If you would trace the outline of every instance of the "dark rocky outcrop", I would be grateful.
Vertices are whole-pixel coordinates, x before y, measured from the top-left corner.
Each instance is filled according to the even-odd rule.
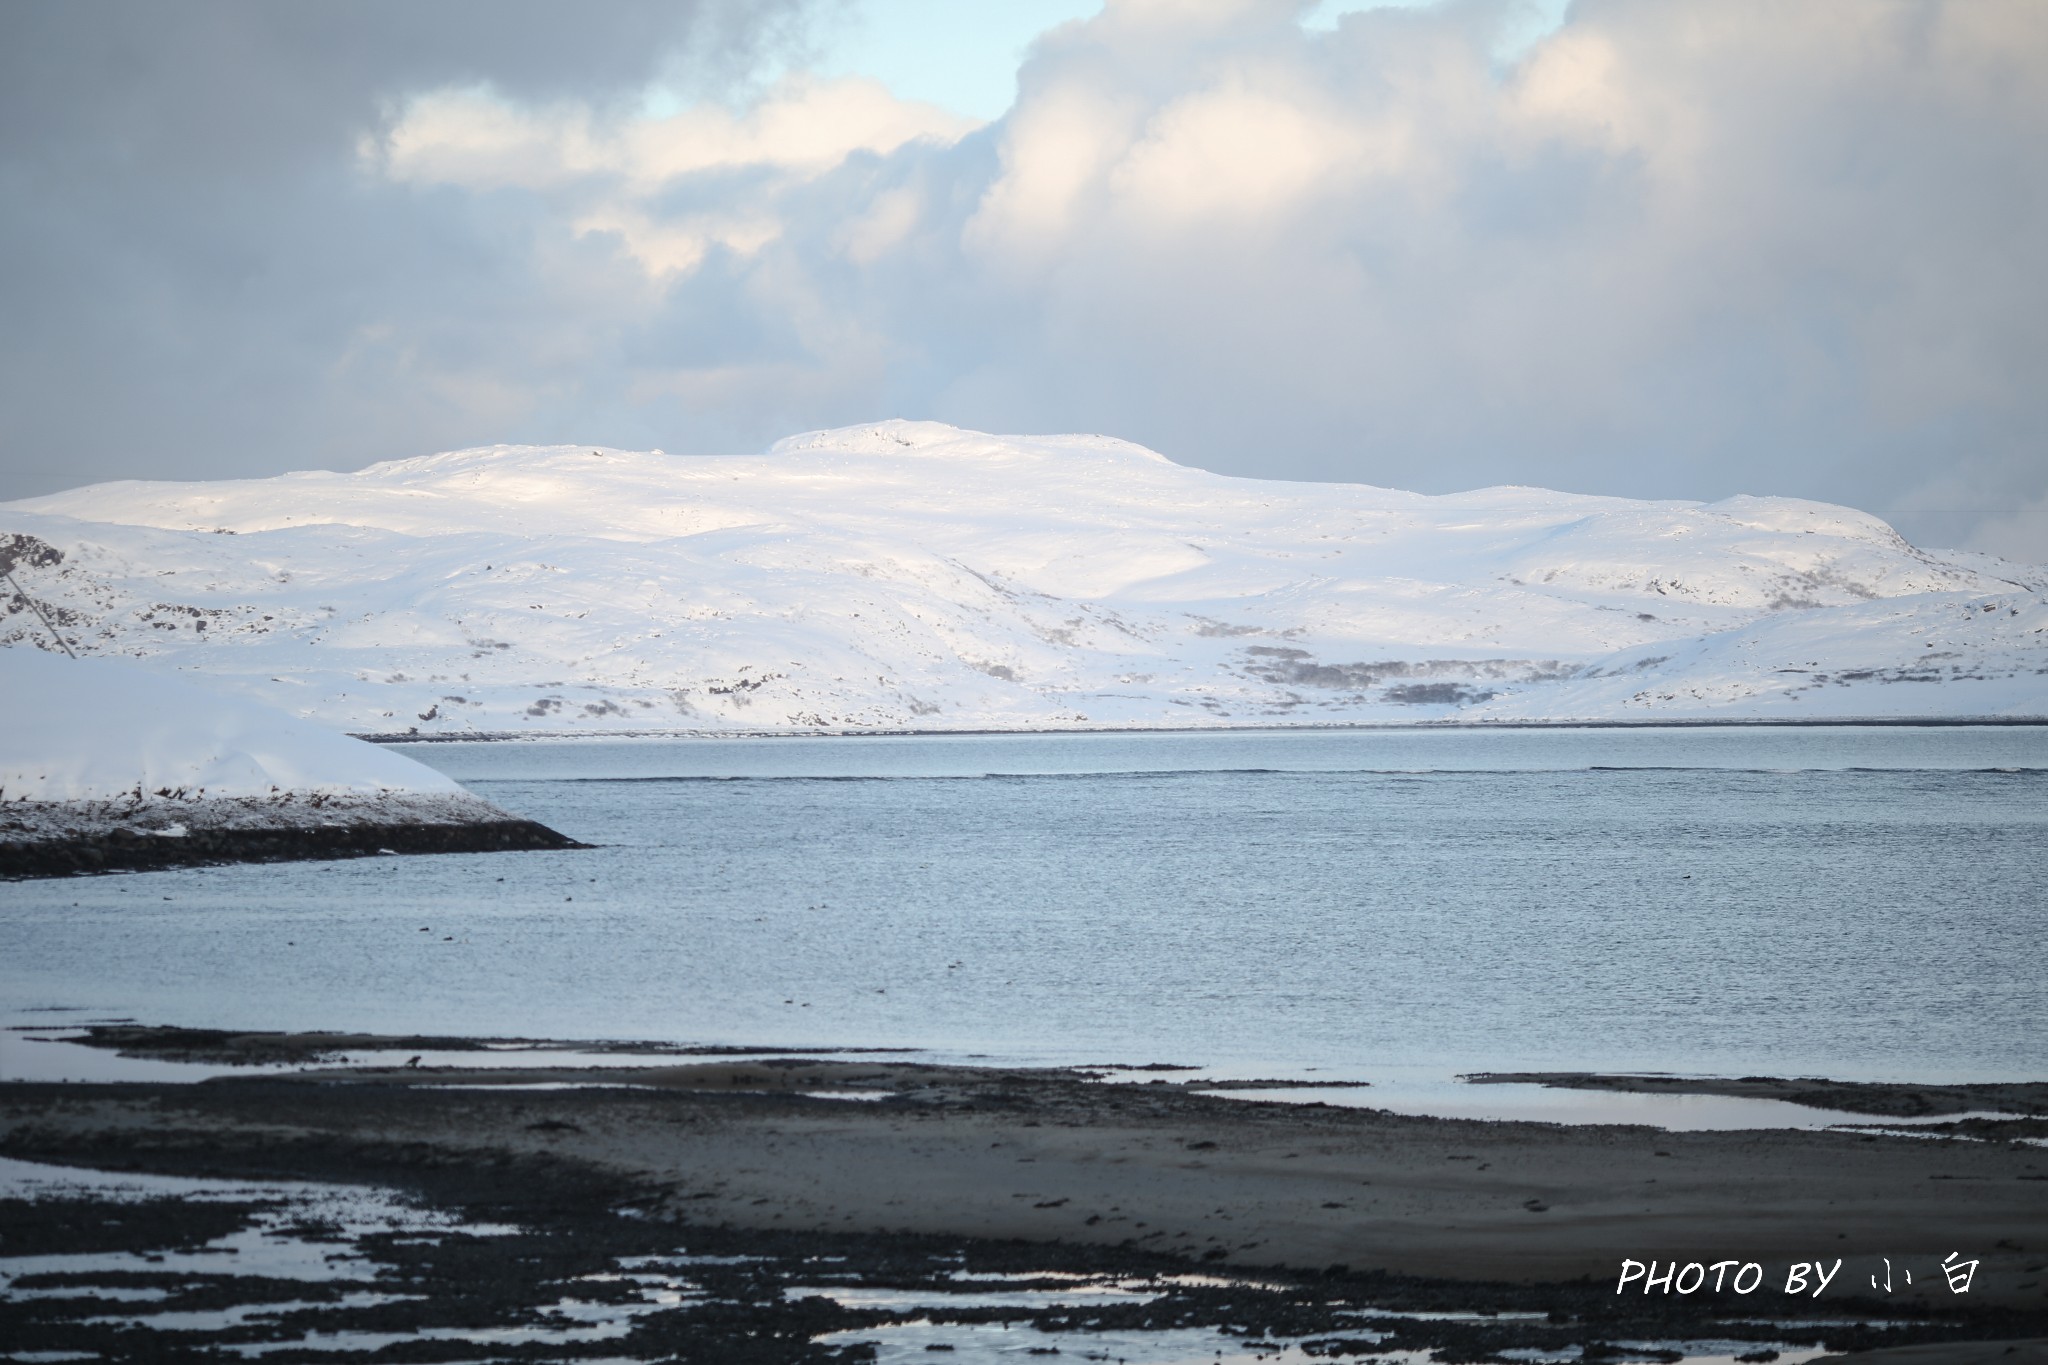
[[[216,864],[338,859],[393,854],[463,853],[582,848],[590,847],[531,820],[508,819],[455,824],[332,825],[302,828],[248,828],[194,829],[175,838],[123,829],[72,838],[0,842],[0,880]]]

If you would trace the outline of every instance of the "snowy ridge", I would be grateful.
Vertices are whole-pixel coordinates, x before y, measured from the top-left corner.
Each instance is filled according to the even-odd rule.
[[[125,655],[160,673],[175,668],[342,729],[394,734],[1038,728],[1443,721],[2048,716],[2048,569],[1910,546],[1882,521],[1850,509],[1784,498],[1658,503],[1506,487],[1435,497],[1362,486],[1227,479],[1104,436],[996,437],[931,423],[887,422],[793,437],[754,457],[684,457],[577,447],[484,447],[335,473],[199,484],[113,483],[0,507],[0,557],[81,653]],[[0,644],[51,644],[26,602],[0,595]]]

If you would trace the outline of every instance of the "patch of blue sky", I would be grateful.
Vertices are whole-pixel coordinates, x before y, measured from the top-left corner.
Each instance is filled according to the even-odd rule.
[[[1545,37],[1563,25],[1572,0],[1499,0],[1499,25],[1493,57],[1503,65],[1512,65]],[[1334,30],[1344,15],[1385,8],[1422,9],[1459,0],[1320,0],[1303,17],[1303,26],[1312,30]]]
[[[1017,71],[1037,38],[1062,24],[1089,19],[1101,12],[1103,0],[855,0],[827,12],[819,21],[804,71],[826,78],[867,77],[881,82],[900,98],[926,102],[975,119],[991,121],[1001,117],[1015,100]],[[1501,0],[1500,34],[1495,54],[1503,64],[1511,64],[1562,23],[1571,0]],[[1321,0],[1303,13],[1302,24],[1310,30],[1334,30],[1344,15],[1382,8],[1425,8],[1458,0]],[[646,112],[657,117],[677,112],[688,101],[665,87],[649,93]],[[789,73],[789,67],[762,73],[767,84]]]
[[[823,20],[815,35],[815,57],[807,69],[824,77],[864,76],[880,81],[900,98],[931,103],[973,118],[993,121],[1007,111],[1015,99],[1017,73],[1032,43],[1043,33],[1069,22],[1091,18],[1102,10],[1102,0],[857,0]]]

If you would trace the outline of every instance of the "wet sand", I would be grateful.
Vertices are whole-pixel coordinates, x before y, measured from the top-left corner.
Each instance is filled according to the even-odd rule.
[[[1984,1257],[1974,1300],[2047,1303],[2027,1253],[2048,1254],[2048,1150],[2009,1139],[2048,1136],[2048,1120],[2008,1123],[2001,1143],[1812,1132],[1669,1133],[1660,1130],[1447,1120],[1198,1094],[1173,1083],[1110,1087],[1060,1073],[767,1057],[650,1068],[407,1069],[310,1072],[264,1086],[281,1111],[300,1109],[292,1093],[318,1092],[321,1129],[357,1141],[421,1140],[457,1152],[554,1153],[660,1190],[669,1212],[738,1228],[845,1228],[1147,1247],[1213,1263],[1318,1267],[1337,1264],[1454,1279],[1538,1281],[1615,1277],[1624,1258],[1758,1260],[1773,1272],[1792,1260],[1917,1256],[1935,1264],[1953,1249]],[[237,1124],[209,1106],[189,1119],[199,1134]],[[82,1123],[81,1135],[124,1124],[118,1106]],[[504,1090],[508,1086],[605,1087],[601,1090]]]
[[[1158,1258],[1219,1272],[1270,1268],[1345,1281],[1371,1275],[1456,1288],[1497,1304],[1508,1298],[1677,1319],[1819,1311],[1926,1319],[1928,1333],[2017,1340],[2048,1335],[2048,1117],[1966,1121],[1968,1140],[1814,1131],[1695,1132],[1418,1118],[1365,1109],[1212,1097],[1174,1080],[1105,1085],[1079,1072],[931,1066],[879,1056],[828,1058],[759,1054],[638,1067],[330,1067],[180,1085],[15,1083],[0,1088],[0,1155],[102,1168],[367,1180],[497,1171],[523,1182],[593,1182],[659,1222],[728,1236],[950,1239],[1039,1246],[1048,1255]],[[1624,1259],[1756,1263],[1765,1271],[1755,1293],[1614,1294]],[[353,1035],[222,1035],[200,1040],[152,1034],[185,1055],[282,1057],[452,1041]],[[1784,1294],[1790,1262],[1843,1262],[1822,1296]],[[1981,1261],[1967,1295],[1953,1295],[1933,1267],[1953,1252]],[[1920,1269],[1913,1286],[1872,1291],[1884,1259]]]

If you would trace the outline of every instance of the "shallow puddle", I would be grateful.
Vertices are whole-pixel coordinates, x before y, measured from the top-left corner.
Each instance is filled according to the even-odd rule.
[[[783,1291],[789,1300],[820,1296],[850,1308],[872,1308],[899,1311],[929,1311],[1004,1308],[1035,1310],[1085,1306],[1107,1302],[1142,1304],[1157,1301],[1162,1293],[1128,1289],[1119,1284],[1084,1281],[1064,1288],[1048,1290],[935,1291],[927,1289],[898,1289],[851,1286],[794,1286]]]
[[[1199,1093],[1236,1100],[1375,1109],[1402,1115],[1501,1122],[1648,1126],[1675,1132],[1777,1129],[1815,1131],[1853,1126],[1863,1131],[1914,1136],[1944,1136],[1915,1131],[1924,1125],[1938,1125],[1966,1118],[2007,1119],[2021,1116],[1986,1112],[1884,1120],[1880,1127],[1870,1114],[1812,1107],[1775,1099],[1701,1094],[1675,1094],[1579,1089],[1520,1082],[1470,1083],[1453,1076],[1398,1074],[1382,1076],[1366,1084],[1345,1083],[1241,1088],[1205,1086],[1206,1072],[1189,1078]]]

